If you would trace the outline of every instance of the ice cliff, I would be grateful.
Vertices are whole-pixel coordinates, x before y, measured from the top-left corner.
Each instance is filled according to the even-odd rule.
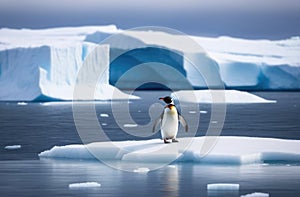
[[[104,74],[100,80],[94,98],[99,99],[112,99],[112,91],[118,91],[120,98],[127,97],[111,85],[124,89],[136,88],[137,84],[144,89],[163,88],[155,82],[159,82],[174,89],[188,89],[188,87],[205,88],[208,82],[212,87],[222,85],[227,88],[251,90],[300,90],[300,38],[296,37],[285,40],[272,41],[268,40],[248,40],[225,37],[214,38],[194,37],[188,37],[203,47],[207,53],[196,53],[193,48],[184,46],[185,39],[181,35],[169,34],[161,32],[141,31],[133,31],[111,39],[110,35],[116,35],[122,31],[112,26],[60,28],[38,30],[20,29],[0,29],[0,100],[30,101],[35,100],[71,100],[73,96],[73,89],[78,80],[78,73],[89,53],[97,47],[99,51],[93,61],[94,67],[90,70],[97,70],[99,66]],[[202,67],[202,73],[197,72],[189,60],[191,60]],[[138,65],[144,66],[136,69],[131,73],[123,75]],[[209,75],[209,81],[205,81],[200,74]],[[179,41],[178,43],[170,42],[174,37]],[[79,81],[84,85],[88,80]],[[156,35],[149,39],[149,34]],[[82,96],[82,99],[93,99]],[[159,39],[152,39],[159,35]],[[101,46],[96,44],[103,42]],[[171,69],[163,65],[168,65]],[[121,79],[122,83],[118,83]]]

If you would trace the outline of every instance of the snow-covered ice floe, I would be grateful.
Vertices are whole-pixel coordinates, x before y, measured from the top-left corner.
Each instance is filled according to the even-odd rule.
[[[21,145],[8,145],[4,147],[5,149],[10,150],[21,149]]]
[[[268,100],[253,94],[245,91],[231,90],[192,90],[194,91],[187,90],[183,90],[181,91],[177,91],[172,93],[171,95],[173,98],[177,98],[180,102],[199,103],[274,103],[277,101],[273,100]]]
[[[199,154],[204,143],[208,140],[214,140],[216,137],[205,137],[183,138],[179,138],[179,143],[165,144],[159,139],[146,140],[142,141],[130,141],[108,142],[97,142],[86,145],[76,145],[56,146],[39,154],[39,158],[51,158],[80,159],[96,159],[94,155],[89,152],[88,149],[92,149],[103,158],[110,160],[137,162],[143,163],[145,162],[152,163],[171,161],[170,158],[177,162],[193,162],[203,164],[236,165],[272,163],[300,163],[300,154],[298,149],[300,146],[300,140],[290,140],[267,138],[245,137],[232,137],[222,136],[217,139],[216,143],[212,148],[208,154],[203,155]],[[160,151],[165,147],[169,148],[170,152]]]
[[[101,184],[97,182],[83,182],[81,183],[75,183],[69,184],[69,188],[72,189],[80,189],[95,188],[100,188],[101,186]]]

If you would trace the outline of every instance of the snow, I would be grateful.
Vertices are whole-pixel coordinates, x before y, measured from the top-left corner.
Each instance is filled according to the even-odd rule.
[[[93,188],[97,188],[101,187],[101,184],[97,182],[84,182],[82,183],[75,183],[69,184],[69,188],[72,189],[80,189]]]
[[[0,29],[0,100],[15,101],[29,101],[40,100],[44,101],[61,100],[72,100],[74,87],[78,80],[83,90],[97,77],[92,71],[102,71],[103,75],[92,98],[81,95],[76,99],[81,100],[88,100],[95,99],[99,100],[126,99],[128,96],[109,84],[122,88],[135,88],[145,82],[159,82],[173,89],[205,88],[209,85],[219,87],[224,84],[226,88],[253,90],[300,90],[300,62],[299,58],[300,44],[300,39],[296,38],[275,41],[267,40],[249,40],[226,37],[211,38],[188,36],[162,32],[158,29],[154,31],[123,31],[112,25],[104,26],[70,27],[35,30],[25,29],[12,29],[4,28]],[[113,54],[121,51],[139,48],[117,59],[113,64],[109,64]],[[90,65],[87,73],[77,80],[77,73],[88,58]],[[127,70],[132,71],[123,78],[123,83],[116,83]],[[95,57],[89,57],[88,55],[92,50],[97,50]],[[139,63],[144,65],[133,70],[131,68]],[[124,33],[111,39],[110,35],[117,35],[117,33]],[[157,88],[157,86],[148,84],[147,88]],[[199,71],[192,65],[190,61],[196,64]],[[102,46],[96,45],[103,40]],[[114,91],[119,93],[113,96]],[[203,48],[194,43],[199,43]],[[142,64],[151,62],[151,64]]]
[[[255,192],[253,193],[240,196],[242,197],[269,197],[269,194],[268,193]]]
[[[164,144],[162,140],[157,139],[138,141],[99,142],[92,143],[87,145],[76,145],[56,146],[39,154],[39,158],[54,158],[77,159],[96,159],[89,151],[89,150],[101,158],[109,160],[116,160],[124,162],[153,163],[162,163],[174,161],[179,162],[193,162],[203,164],[234,165],[260,164],[267,163],[289,163],[300,162],[300,155],[298,149],[300,142],[299,140],[290,140],[267,138],[245,137],[232,137],[223,136],[219,137],[205,137],[183,138],[179,138],[179,143]],[[214,139],[216,143],[207,154],[203,153],[206,143]]]
[[[6,148],[4,149],[11,150],[20,149],[21,147],[21,145],[8,145],[4,147]]]
[[[197,90],[193,91],[184,90],[180,91],[172,92],[171,97],[176,98],[181,102],[196,103],[273,103],[277,101],[272,100],[268,100],[255,95],[248,92],[235,90]],[[225,100],[224,98],[225,95]],[[213,99],[214,96],[214,101]]]
[[[214,183],[212,184],[208,184],[207,186],[207,190],[239,190],[239,184],[225,183]]]

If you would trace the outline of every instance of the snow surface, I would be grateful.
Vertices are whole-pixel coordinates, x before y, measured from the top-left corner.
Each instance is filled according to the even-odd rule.
[[[269,197],[269,194],[268,193],[255,192],[253,193],[240,196],[242,197]]]
[[[181,102],[198,103],[273,103],[277,101],[272,100],[268,100],[255,95],[244,91],[232,90],[197,90],[193,91],[184,90],[180,91],[172,92],[171,97],[176,98]],[[202,111],[202,113],[206,113],[204,112]]]
[[[215,183],[211,184],[207,184],[207,190],[239,190],[239,184],[227,183]]]
[[[264,40],[249,40],[227,37],[209,38],[190,36],[187,40],[185,36],[155,31],[129,31],[109,44],[99,47],[100,52],[98,57],[93,58],[93,65],[101,65],[105,74],[101,82],[104,86],[97,88],[96,99],[112,99],[112,92],[116,89],[108,85],[110,81],[113,85],[119,80],[123,73],[137,64],[152,62],[156,62],[169,65],[178,72],[165,72],[161,65],[144,65],[142,69],[137,69],[125,78],[126,83],[118,84],[119,87],[132,88],[143,82],[155,79],[172,88],[187,89],[187,82],[196,87],[207,87],[201,74],[211,75],[208,82],[212,85],[220,86],[218,75],[226,87],[253,90],[265,90],[300,89],[300,61],[299,57],[300,45],[299,37],[276,41]],[[87,56],[99,43],[109,36],[124,32],[113,25],[106,26],[59,28],[37,30],[23,29],[10,29],[4,28],[0,29],[0,100],[28,101],[37,100],[68,100],[72,99],[73,88],[78,72]],[[138,56],[128,53],[113,64],[107,66],[112,54],[120,50],[134,49],[138,47],[142,48],[134,51]],[[189,38],[198,43],[207,51],[209,56],[199,50],[198,46],[189,43]],[[200,75],[190,63],[188,59],[197,63],[202,69]],[[149,84],[147,88],[157,88],[157,86]],[[186,80],[175,80],[183,76]],[[127,96],[119,93],[121,99]],[[84,96],[80,99],[91,99]]]
[[[9,145],[4,147],[6,148],[4,149],[11,150],[20,149],[21,147],[21,145]]]
[[[270,163],[291,163],[300,162],[300,155],[298,148],[300,145],[300,141],[296,140],[290,140],[267,138],[243,137],[228,137],[223,136],[219,137],[206,137],[184,138],[179,138],[179,143],[164,144],[162,140],[158,139],[139,141],[102,142],[97,142],[86,145],[76,145],[56,146],[39,154],[39,158],[54,158],[77,159],[96,159],[87,149],[91,149],[102,157],[108,160],[113,160],[143,163],[159,163],[159,162],[163,163],[172,159],[178,162],[192,162],[204,164],[237,165]],[[204,144],[210,140],[217,140],[215,146],[214,145],[208,154],[202,154],[202,149],[205,149]]]
[[[82,183],[75,183],[69,184],[69,188],[72,189],[78,189],[82,188],[80,189],[93,188],[97,188],[101,187],[101,184],[97,182],[84,182]]]

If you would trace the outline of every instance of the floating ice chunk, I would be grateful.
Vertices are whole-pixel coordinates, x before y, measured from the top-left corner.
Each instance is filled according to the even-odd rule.
[[[101,115],[100,113],[100,117],[109,117],[109,115],[107,114],[102,113]]]
[[[274,103],[277,101],[273,100],[269,100],[265,99],[253,94],[244,91],[232,90],[191,90],[193,91],[187,90],[183,90],[181,91],[173,92],[170,97],[178,98],[181,102],[194,103],[233,103],[231,104],[238,103]],[[191,97],[193,94],[195,98]]]
[[[254,193],[243,195],[240,196],[242,197],[269,197],[269,194],[267,193],[256,192]]]
[[[211,123],[213,124],[217,124],[219,122],[217,121],[212,120]]]
[[[28,105],[28,103],[24,102],[18,102],[17,105],[22,105],[20,106]]]
[[[271,163],[289,164],[298,163],[300,162],[300,155],[298,148],[300,145],[300,140],[291,140],[267,138],[247,137],[241,137],[219,136],[215,145],[208,154],[204,156],[200,154],[199,150],[207,140],[214,139],[214,137],[205,136],[207,137],[179,138],[179,143],[168,144],[167,147],[171,147],[174,151],[168,152],[164,152],[158,151],[167,146],[159,139],[132,141],[123,141],[113,142],[114,146],[107,142],[97,142],[85,145],[68,145],[60,147],[56,146],[49,150],[43,152],[39,154],[39,157],[56,158],[85,159],[96,159],[87,149],[86,147],[90,147],[102,158],[114,160],[120,160],[124,162],[157,163],[163,163],[171,161],[184,162],[192,162],[204,164],[233,165],[239,165]],[[181,147],[185,144],[191,144],[187,147]]]
[[[132,172],[141,173],[147,173],[151,170],[148,168],[142,168],[144,167],[136,169]]]
[[[207,186],[207,190],[239,190],[239,184],[225,183],[215,183],[213,184],[208,184]]]
[[[107,126],[109,124],[105,123],[101,123],[102,126]]]
[[[189,111],[190,114],[196,114],[198,112],[194,111]]]
[[[122,126],[129,128],[133,128],[139,126],[136,124],[125,124]]]
[[[4,147],[6,148],[4,149],[11,150],[20,149],[21,147],[21,145],[9,145]]]
[[[78,189],[93,188],[100,188],[101,186],[101,184],[97,182],[84,182],[82,183],[75,183],[69,184],[69,188],[72,189]]]
[[[207,111],[202,110],[201,109],[200,114],[207,114]]]

